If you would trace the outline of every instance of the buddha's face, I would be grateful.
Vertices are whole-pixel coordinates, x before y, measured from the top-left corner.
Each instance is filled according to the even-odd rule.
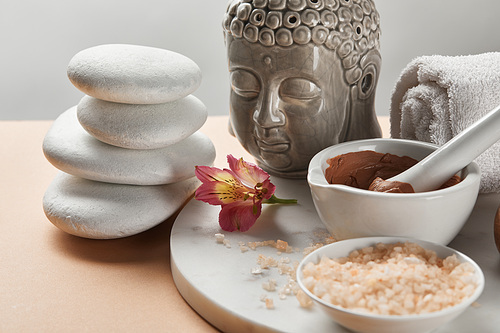
[[[287,47],[266,47],[258,43],[250,43],[243,39],[235,39],[228,35],[227,41],[231,89],[230,98],[231,114],[230,119],[233,132],[245,149],[254,156],[261,167],[272,174],[301,177],[306,174],[309,161],[319,150],[343,140],[348,123],[349,88],[344,79],[344,70],[338,57],[334,51],[312,43]]]

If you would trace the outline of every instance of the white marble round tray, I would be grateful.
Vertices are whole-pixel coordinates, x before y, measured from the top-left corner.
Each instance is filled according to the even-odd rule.
[[[309,309],[302,308],[294,295],[283,300],[279,298],[278,291],[268,292],[262,288],[262,283],[272,278],[277,280],[277,290],[287,282],[287,275],[280,275],[276,268],[269,269],[258,275],[252,274],[252,269],[258,267],[257,258],[260,253],[278,259],[286,256],[299,262],[303,256],[302,250],[314,243],[325,241],[327,234],[314,208],[307,183],[302,180],[271,179],[277,187],[277,197],[298,199],[299,204],[290,206],[270,205],[264,206],[263,212],[256,225],[247,233],[232,233],[222,232],[218,224],[219,208],[194,200],[190,201],[175,220],[171,235],[171,265],[173,277],[178,290],[191,307],[209,322],[222,331],[229,332],[349,332],[336,324],[316,306]],[[483,196],[479,200],[472,217],[463,232],[449,245],[474,258],[486,274],[486,289],[478,301],[479,306],[470,308],[458,319],[440,328],[435,332],[494,332],[500,325],[500,318],[496,314],[500,308],[496,303],[500,296],[500,277],[498,273],[498,253],[492,244],[485,242],[485,233],[491,232],[486,225],[492,226],[493,218],[489,224],[481,223],[485,216],[493,215],[500,196]],[[299,251],[278,255],[276,248],[262,247],[242,253],[239,247],[238,242],[251,242],[282,239]],[[230,244],[230,248],[216,242],[215,233],[223,233]],[[261,299],[263,295],[274,300],[274,309],[267,309]]]

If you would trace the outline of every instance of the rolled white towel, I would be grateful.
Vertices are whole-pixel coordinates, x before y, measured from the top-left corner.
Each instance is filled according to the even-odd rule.
[[[390,114],[391,134],[392,138],[402,138],[430,142],[438,145],[442,145],[500,104],[500,51],[476,55],[462,56],[424,56],[414,59],[402,72],[392,93]],[[481,169],[482,175],[480,189],[480,193],[500,192],[500,143],[499,141],[476,159]]]

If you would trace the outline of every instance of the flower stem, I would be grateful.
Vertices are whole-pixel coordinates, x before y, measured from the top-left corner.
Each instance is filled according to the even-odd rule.
[[[271,198],[263,200],[262,203],[267,204],[296,204],[298,200],[294,199],[284,199],[278,198],[273,194],[271,197]]]

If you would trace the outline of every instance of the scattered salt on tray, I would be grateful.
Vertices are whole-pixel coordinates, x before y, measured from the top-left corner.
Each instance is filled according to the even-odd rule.
[[[310,263],[304,267],[304,285],[314,294],[329,303],[359,312],[389,315],[403,315],[425,313],[437,311],[456,305],[472,295],[477,286],[477,279],[475,275],[473,266],[468,263],[462,263],[453,255],[441,260],[434,251],[424,249],[416,243],[405,243],[387,244],[379,243],[372,247],[368,247],[351,252],[348,257],[330,259],[324,256],[318,264]]]
[[[304,293],[300,289],[295,279],[297,269],[299,261],[291,261],[289,257],[280,255],[286,253],[301,252],[300,248],[293,248],[286,241],[278,240],[272,240],[248,242],[237,242],[241,252],[244,253],[250,250],[255,251],[261,247],[269,247],[277,249],[276,254],[281,257],[278,260],[270,256],[259,254],[257,258],[258,267],[253,267],[250,271],[252,275],[259,276],[263,274],[263,270],[269,270],[275,267],[280,275],[286,276],[286,281],[279,289],[276,279],[270,279],[262,284],[262,288],[269,292],[273,292],[278,291],[278,296],[280,300],[284,300],[289,296],[295,295],[300,305],[305,308],[312,306],[312,300]],[[315,237],[324,241],[311,244],[302,250],[304,256],[317,249],[327,244],[335,242],[335,239],[327,233],[315,233]],[[224,234],[215,233],[216,243],[222,244],[229,248],[231,247],[229,240],[225,238]],[[275,309],[273,300],[264,295],[260,299],[266,303],[266,309]]]

